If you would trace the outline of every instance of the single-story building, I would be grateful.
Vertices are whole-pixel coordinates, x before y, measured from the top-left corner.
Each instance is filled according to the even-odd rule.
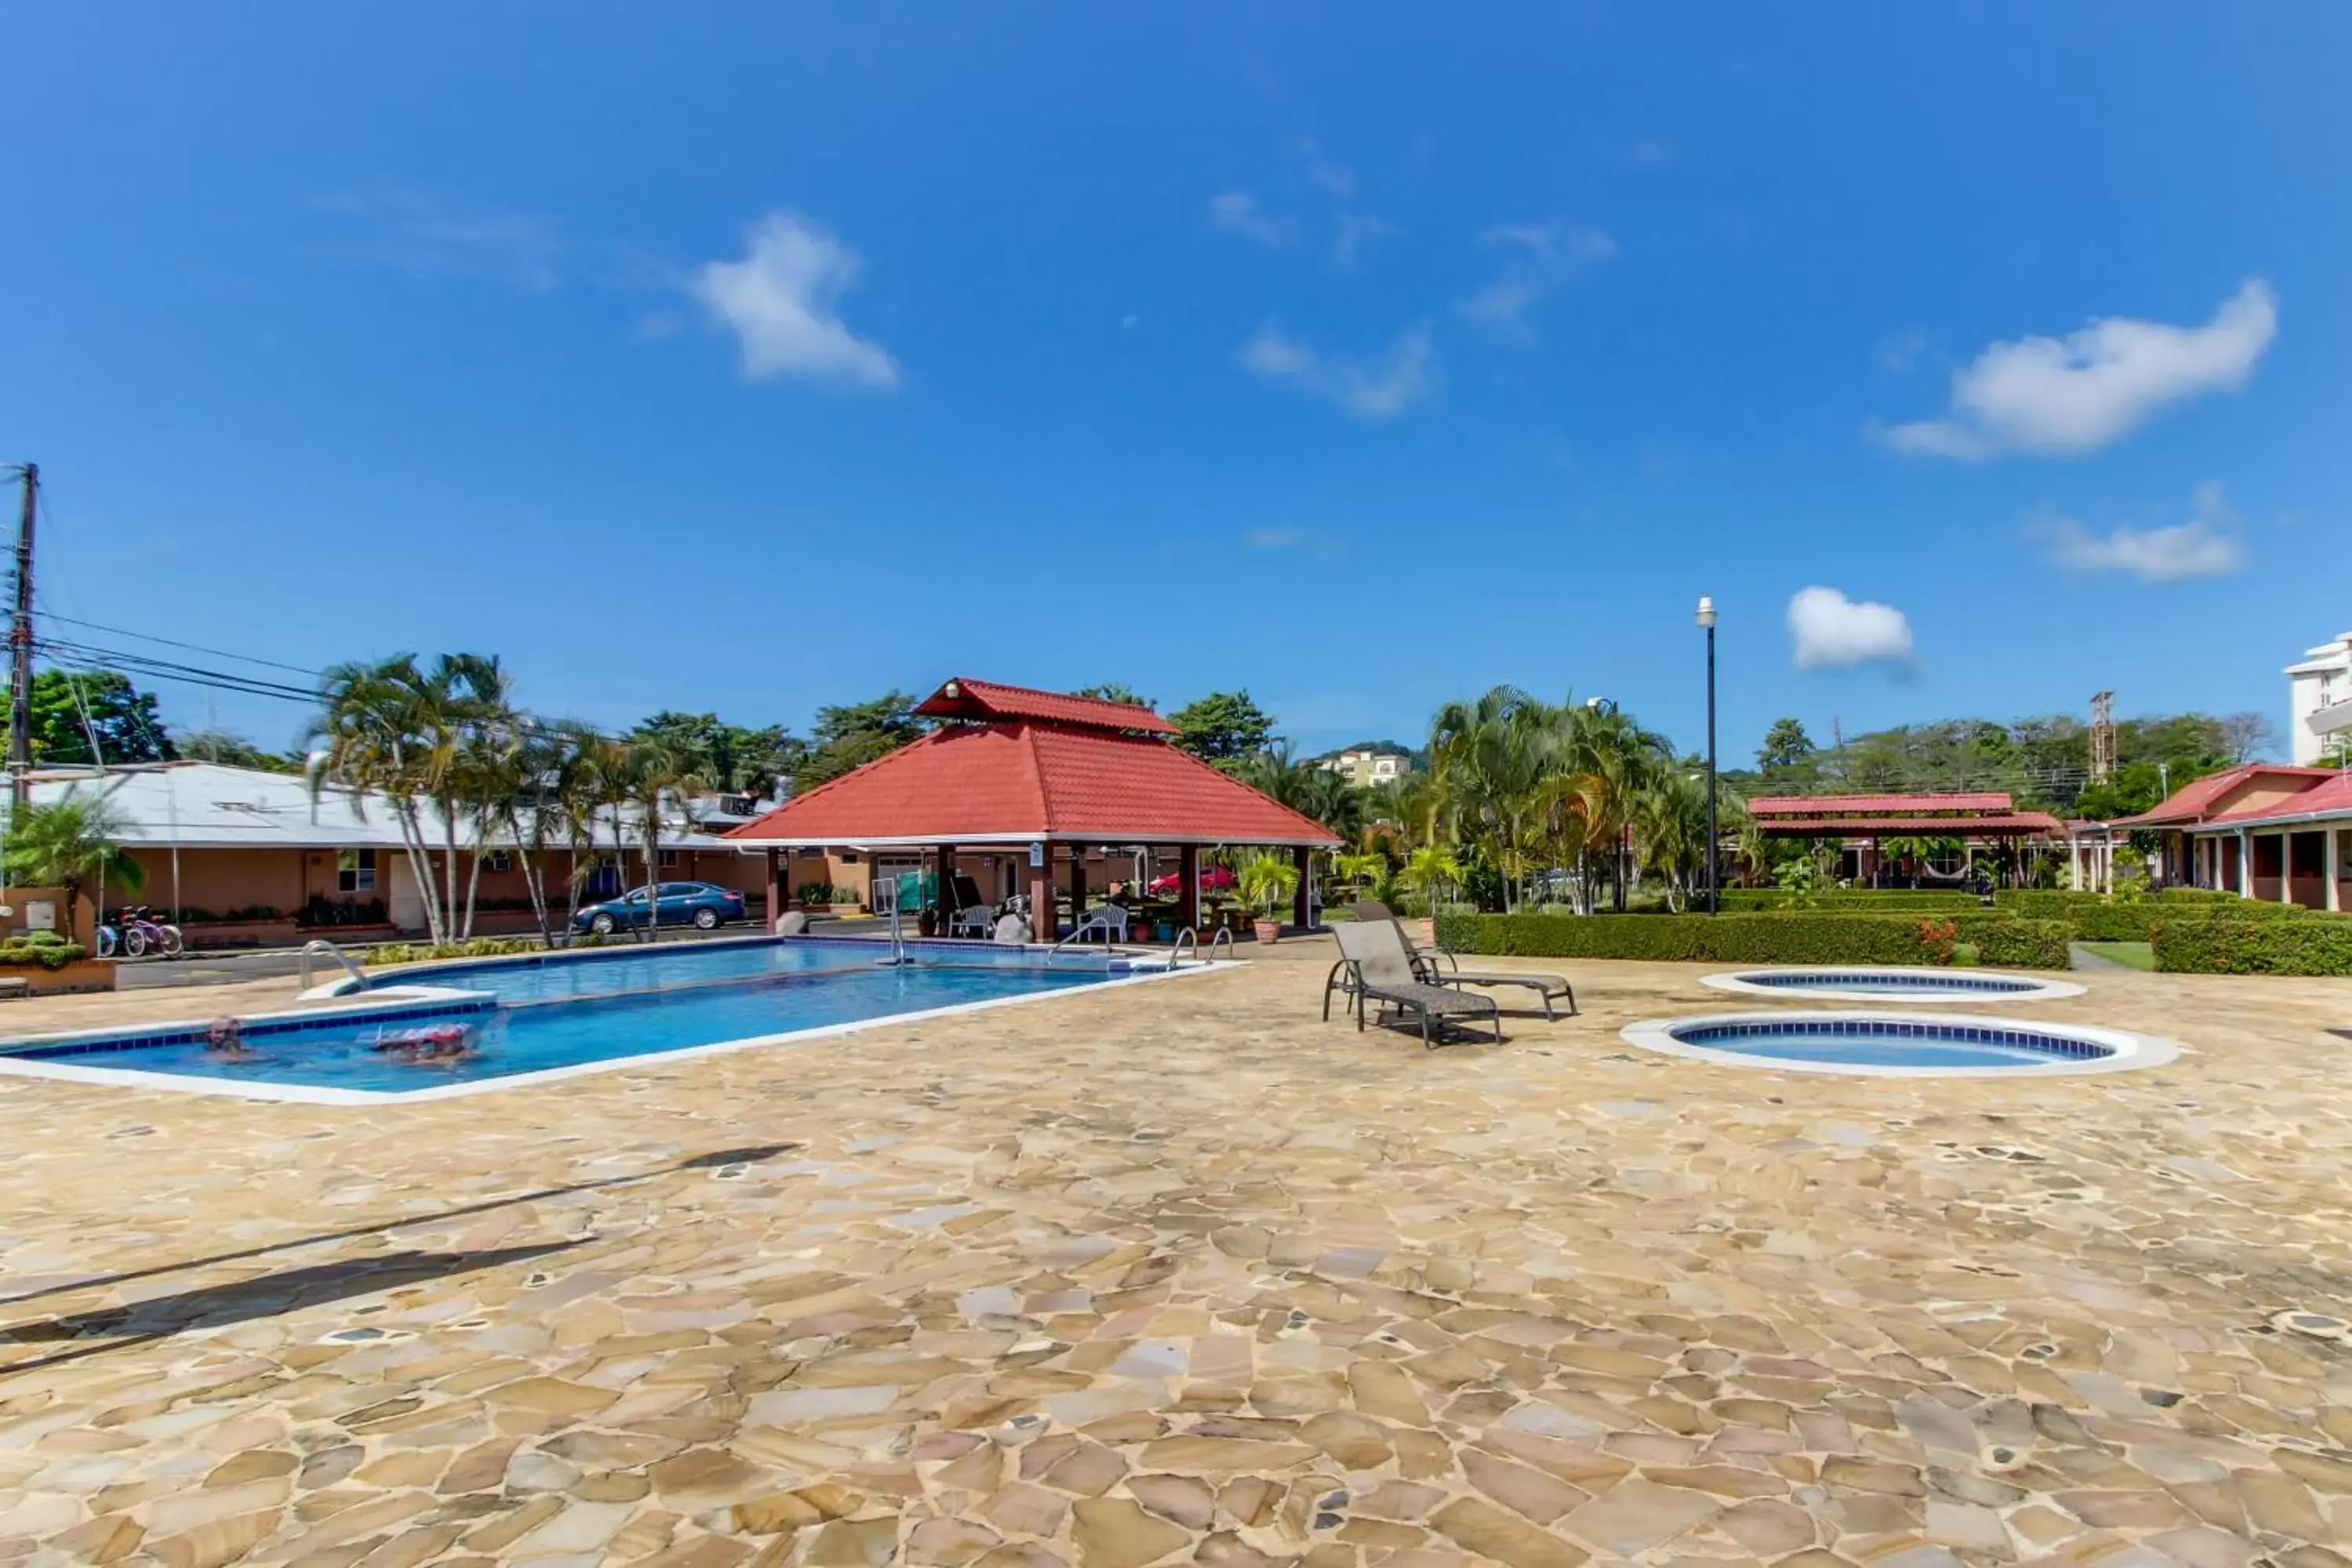
[[[2333,910],[2352,910],[2352,775],[2334,768],[2251,763],[2189,783],[2147,812],[2115,821],[2114,829],[2153,831],[2159,841],[2158,874],[2162,883],[2237,892],[2242,897]]]
[[[121,826],[121,841],[146,876],[140,900],[206,939],[274,943],[312,930],[355,935],[424,932],[424,905],[388,796],[329,785],[315,790],[303,777],[201,762],[177,762],[113,767],[38,770],[30,775],[30,799],[43,805],[75,795],[103,799]],[[720,838],[681,823],[664,826],[656,857],[659,879],[744,886],[745,859]],[[485,853],[477,897],[477,934],[521,931],[531,927],[528,884],[514,854],[492,845]],[[644,881],[636,831],[624,827],[631,868],[591,867],[583,901],[606,897]],[[568,905],[572,856],[560,849],[542,857],[548,895],[559,914]],[[460,889],[471,874],[472,829],[462,824],[458,833]],[[440,820],[428,807],[425,813],[436,876],[441,875]]]

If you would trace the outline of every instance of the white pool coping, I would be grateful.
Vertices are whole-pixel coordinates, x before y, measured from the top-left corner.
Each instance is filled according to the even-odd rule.
[[[637,1070],[760,1047],[789,1045],[882,1026],[933,1021],[962,1015],[1239,968],[1238,961],[1225,960],[1129,973],[1085,986],[1060,987],[792,1030],[405,1091],[368,1090],[223,1079],[132,1068],[89,1067],[61,1061],[23,1059],[13,1053],[31,1048],[130,1035],[205,1029],[209,1019],[175,1020],[14,1038],[0,1047],[0,1075],[110,1087],[319,1106],[390,1106],[471,1097],[624,1070]],[[490,994],[447,987],[412,985],[369,992],[371,1003],[238,1015],[245,1024],[351,1017],[436,1003],[485,997]]]
[[[1806,1003],[1849,1002],[1884,1005],[1918,1004],[1995,1004],[2060,999],[2085,994],[2084,986],[2028,975],[1977,971],[1959,972],[2024,983],[2020,990],[1998,992],[1920,987],[1907,995],[1872,991],[1781,987],[1753,982],[1746,977],[1758,973],[1840,975],[1872,973],[1951,978],[1955,972],[1939,968],[1836,964],[1822,965],[1760,966],[1702,977],[1702,984],[1713,989],[1743,995]]]
[[[1840,1076],[1919,1079],[2037,1079],[2107,1074],[2164,1065],[2173,1061],[2185,1047],[2168,1038],[2097,1026],[1976,1015],[1857,1009],[1815,1009],[1682,1016],[1645,1020],[1626,1026],[1619,1032],[1625,1042],[1666,1055],[1748,1070],[1802,1072]],[[2048,1065],[1969,1068],[1917,1067],[1785,1059],[1687,1043],[1674,1037],[1673,1030],[1704,1025],[1809,1023],[1813,1022],[1871,1022],[1948,1025],[1958,1027],[2022,1029],[2105,1046],[2114,1054],[2096,1059],[2053,1058]]]

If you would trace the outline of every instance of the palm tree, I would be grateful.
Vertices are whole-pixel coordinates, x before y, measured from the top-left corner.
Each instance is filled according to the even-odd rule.
[[[1678,772],[1666,772],[1650,782],[1633,803],[1635,840],[1643,868],[1658,874],[1666,883],[1669,908],[1678,913],[1704,860],[1706,828],[1706,801],[1704,783]]]
[[[363,821],[372,794],[383,796],[394,816],[422,901],[431,941],[437,944],[447,940],[447,928],[432,869],[418,799],[431,775],[427,683],[413,654],[401,654],[375,663],[348,662],[330,667],[321,676],[320,707],[309,726],[306,741],[313,748],[308,773],[314,797],[331,782],[351,789],[352,813]]]
[[[68,934],[74,929],[77,906],[85,884],[96,887],[101,899],[107,886],[135,895],[144,887],[144,868],[119,846],[124,824],[108,801],[70,788],[61,799],[45,804],[27,804],[14,816],[0,862],[11,881],[20,886],[61,888],[66,894]]]
[[[627,801],[637,816],[647,888],[646,942],[658,940],[658,853],[665,805],[674,800],[682,805],[692,793],[709,786],[691,759],[656,741],[643,740],[629,743],[625,750],[623,777],[627,789]]]
[[[1461,881],[1463,872],[1461,864],[1450,849],[1443,846],[1430,845],[1416,850],[1407,860],[1400,877],[1406,887],[1425,900],[1430,915],[1436,915],[1441,891]]]

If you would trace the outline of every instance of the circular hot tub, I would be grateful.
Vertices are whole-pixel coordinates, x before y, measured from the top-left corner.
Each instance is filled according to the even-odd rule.
[[[1744,995],[1820,1001],[1950,1003],[1977,1003],[2056,999],[2084,994],[2081,985],[2029,976],[1966,970],[1846,965],[1777,967],[1706,975],[1702,980],[1708,987]]]
[[[2126,1070],[2171,1061],[2179,1048],[2172,1041],[2124,1031],[2070,1024],[2019,1023],[1991,1016],[1838,1010],[1727,1015],[1650,1020],[1628,1026],[1620,1033],[1627,1042],[1660,1052],[1727,1066],[1864,1076],[1920,1077],[2067,1076]]]

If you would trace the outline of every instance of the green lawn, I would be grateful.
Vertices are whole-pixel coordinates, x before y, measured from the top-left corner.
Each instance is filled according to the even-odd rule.
[[[2088,952],[2130,968],[2151,972],[2156,968],[2151,943],[2145,942],[2089,942],[2079,944]]]

